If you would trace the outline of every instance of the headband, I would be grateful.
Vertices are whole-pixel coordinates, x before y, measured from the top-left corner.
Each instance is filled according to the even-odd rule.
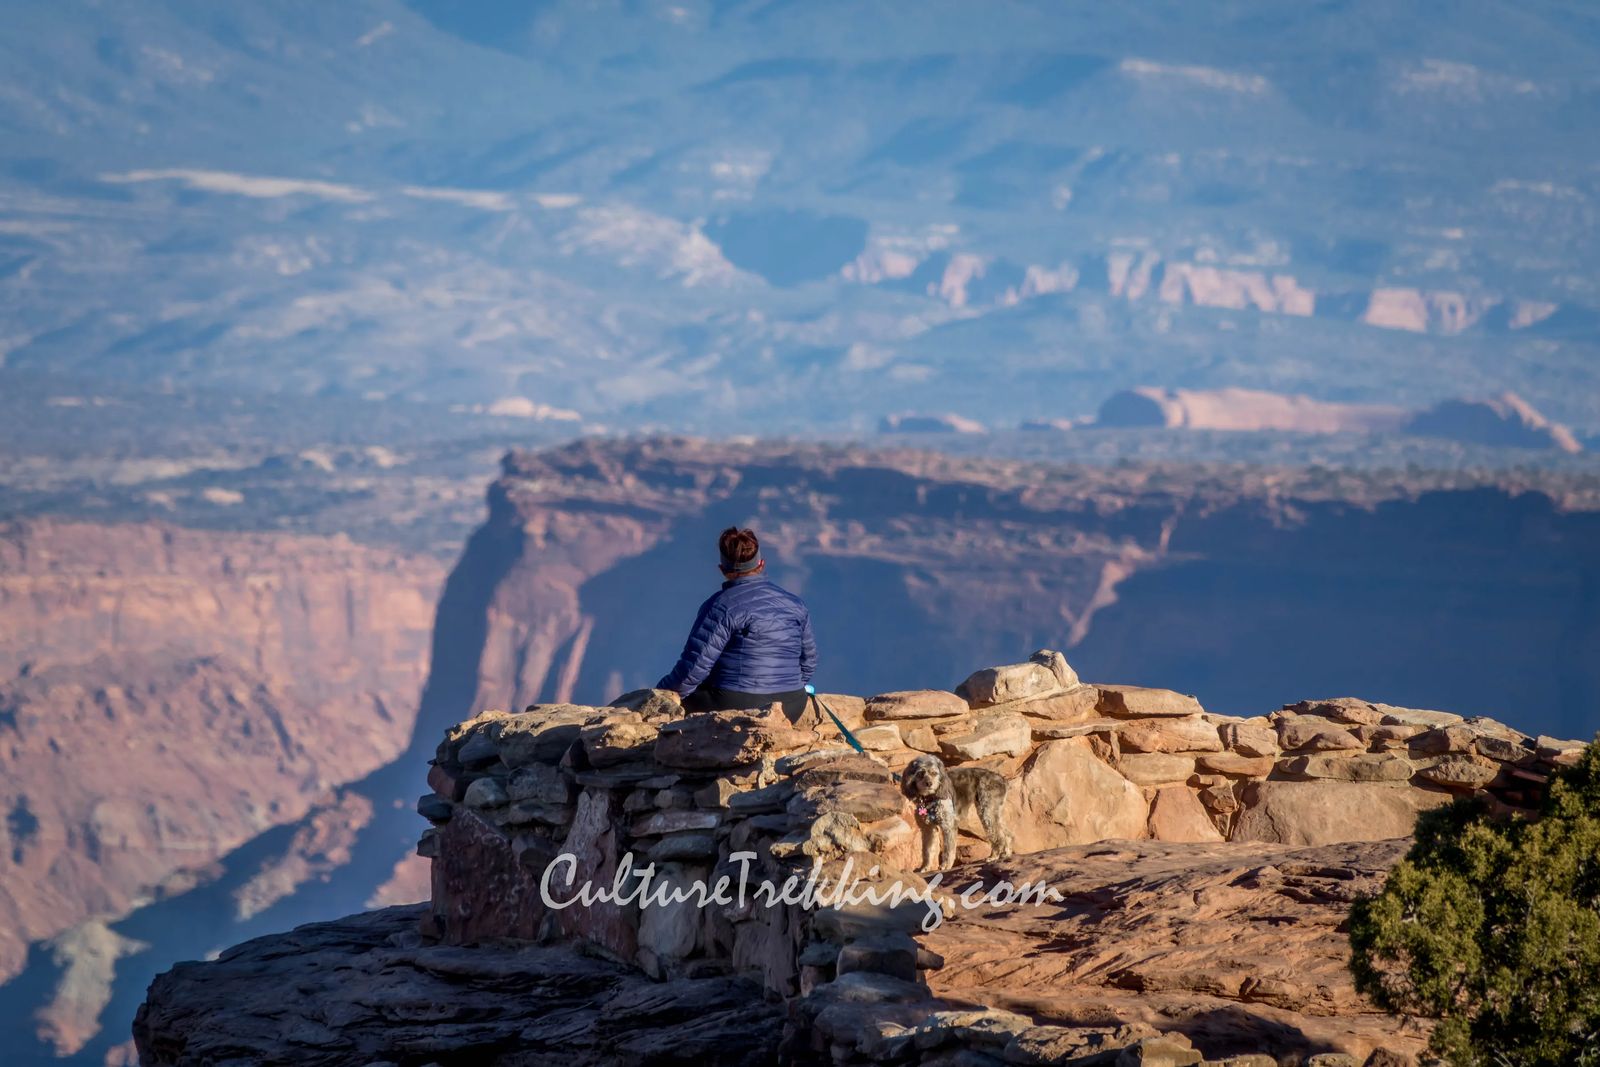
[[[726,556],[721,556],[720,568],[725,572],[740,574],[752,573],[762,562],[760,554],[748,561],[740,563],[731,560]]]

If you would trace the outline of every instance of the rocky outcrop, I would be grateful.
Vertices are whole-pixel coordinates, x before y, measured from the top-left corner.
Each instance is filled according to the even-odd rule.
[[[1232,431],[1277,431],[1316,434],[1395,431],[1406,421],[1406,412],[1399,407],[1331,403],[1304,396],[1237,388],[1202,390],[1139,387],[1114,394],[1102,403],[1093,426],[1109,428],[1179,428]]]
[[[407,742],[425,670],[441,566],[436,561],[358,546],[344,539],[208,532],[148,525],[109,526],[42,521],[0,525],[0,769],[0,843],[10,872],[0,881],[0,978],[20,967],[26,942],[54,937],[87,920],[116,918],[183,871],[201,867],[265,829],[298,819],[332,787],[359,777],[396,756]],[[76,1026],[56,1026],[60,1047],[74,1048]]]
[[[1549,450],[1573,453],[1582,452],[1582,446],[1567,426],[1552,422],[1515,393],[1507,392],[1488,399],[1458,399],[1446,400],[1414,416],[1406,423],[1405,431],[1414,435],[1443,438],[1467,444]]]
[[[1419,811],[1471,793],[1503,807],[1529,808],[1552,769],[1572,760],[1582,745],[1527,736],[1498,722],[1343,698],[1303,701],[1253,719],[1208,714],[1192,696],[1147,687],[1084,684],[1062,654],[1044,649],[1025,661],[977,670],[956,688],[822,699],[871,750],[853,755],[815,708],[794,727],[777,711],[680,716],[669,694],[631,693],[613,707],[537,706],[519,714],[487,713],[451,731],[440,746],[420,810],[435,824],[418,848],[434,860],[434,893],[425,933],[452,944],[507,936],[578,943],[672,983],[716,961],[791,1002],[785,1054],[866,1063],[1074,1063],[1119,1047],[1132,1062],[1194,1063],[1262,1052],[1294,1063],[1317,1053],[1411,1056],[1425,1046],[1424,1027],[1377,1013],[1356,994],[1345,969],[1344,913],[1352,899],[1379,886]],[[939,874],[916,872],[919,834],[891,775],[926,750],[952,764],[988,766],[1010,779],[1005,815],[1020,854],[1008,861]],[[807,875],[849,879],[926,895],[894,907],[765,904],[556,907],[584,885],[619,886],[647,862],[661,892],[737,876],[773,884]],[[948,894],[972,883],[1047,886],[1061,895],[1046,909],[1003,900],[973,911]],[[959,857],[970,864],[990,855],[974,824],[964,823]]]
[[[354,948],[356,981],[335,991],[313,982],[294,1015],[313,1019],[337,1002],[342,1033],[304,1038],[312,1063],[347,1047],[402,1062],[427,1039],[406,1025],[383,1033],[397,979],[454,945],[467,955],[439,955],[467,984],[430,1009],[451,1028],[482,983],[513,967],[500,947],[483,956],[464,946],[539,942],[611,961],[568,978],[568,954],[526,956],[527,995],[598,1029],[591,1062],[676,1062],[674,1044],[623,1005],[604,1025],[540,983],[597,983],[595,1011],[608,1012],[614,990],[647,976],[662,984],[648,996],[662,1003],[710,1004],[698,1058],[739,1063],[757,1047],[791,1062],[912,1064],[1145,1063],[1198,1064],[1251,1053],[1299,1063],[1314,1053],[1411,1056],[1426,1044],[1419,1024],[1377,1013],[1356,994],[1345,970],[1344,912],[1401,854],[1416,812],[1469,793],[1502,807],[1529,807],[1552,769],[1574,760],[1582,745],[1526,736],[1497,722],[1342,698],[1301,702],[1253,719],[1207,714],[1191,696],[1146,687],[1084,684],[1062,654],[1044,649],[1025,661],[977,670],[952,692],[910,691],[872,697],[822,696],[851,732],[873,739],[870,755],[854,753],[816,705],[792,725],[780,709],[683,715],[672,693],[637,690],[607,707],[555,704],[481,714],[446,731],[417,809],[430,822],[417,851],[432,861],[432,900],[412,934]],[[145,1064],[197,1062],[240,1038],[199,1038],[198,1018],[217,1032],[270,1041],[259,982],[334,967],[337,956],[278,963],[311,928],[158,979],[136,1029]],[[955,870],[918,872],[919,834],[895,773],[926,750],[952,764],[989,767],[1010,780],[1004,814],[1019,853],[998,864],[965,822]],[[786,1002],[779,1034],[716,1045],[727,1027],[753,1024],[718,1007],[758,999]],[[496,1009],[484,1033],[539,1044],[549,1036],[519,1010]],[[238,997],[221,988],[184,1004],[185,991],[211,981],[242,983]],[[751,983],[738,997],[708,974]]]
[[[885,416],[879,422],[879,432],[887,434],[981,434],[986,432],[985,426],[975,420],[953,413],[897,413]]]
[[[559,948],[513,943],[483,944],[469,949],[423,941],[416,929],[425,905],[391,908],[259,939],[230,949],[214,962],[182,964],[158,978],[133,1027],[143,1064],[296,1063],[307,1067],[440,1063],[507,1065],[562,1062],[580,1067],[649,1063],[770,1065],[783,1027],[780,1007],[764,1001],[757,986],[735,977],[711,975],[658,983],[635,971]]]

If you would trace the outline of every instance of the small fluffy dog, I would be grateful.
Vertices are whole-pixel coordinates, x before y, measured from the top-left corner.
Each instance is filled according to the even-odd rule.
[[[1004,859],[1012,853],[1012,840],[1002,821],[1002,811],[1007,791],[1007,782],[1001,774],[983,767],[947,768],[937,756],[923,755],[913,760],[902,773],[901,792],[916,805],[916,819],[922,833],[922,870],[933,869],[936,835],[942,836],[941,860],[947,867],[955,863],[958,813],[975,808],[995,858]]]

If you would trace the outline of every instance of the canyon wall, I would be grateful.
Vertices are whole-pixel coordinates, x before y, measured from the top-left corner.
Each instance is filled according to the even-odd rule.
[[[297,820],[333,788],[395,758],[409,738],[425,671],[441,564],[327,538],[208,532],[156,526],[38,521],[0,525],[0,884],[0,978],[20,968],[28,942],[55,937],[87,920],[111,919],[203,875],[205,866],[266,829]]]
[[[1582,651],[1600,646],[1600,517],[1591,500],[1540,490],[1449,484],[1423,474],[1377,475],[1253,468],[1071,468],[810,446],[647,440],[580,444],[538,453],[513,453],[492,489],[490,522],[513,557],[489,603],[481,666],[470,710],[567,700],[600,702],[655,681],[673,662],[697,604],[715,588],[714,534],[728,524],[753,525],[763,537],[771,574],[809,600],[822,650],[821,680],[832,689],[875,693],[927,683],[926,664],[1005,660],[1019,648],[1062,647],[1097,678],[1134,678],[1196,694],[1210,707],[1244,715],[1269,710],[1284,691],[1350,692],[1381,701],[1513,717],[1533,731],[1585,737],[1599,725],[1600,661]]]

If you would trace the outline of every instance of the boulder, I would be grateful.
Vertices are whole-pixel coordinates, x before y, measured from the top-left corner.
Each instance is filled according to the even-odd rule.
[[[1414,767],[1409,759],[1384,753],[1361,753],[1349,755],[1311,755],[1295,757],[1282,761],[1278,766],[1287,773],[1304,777],[1351,782],[1385,782],[1406,781],[1412,777]]]
[[[893,784],[853,781],[839,781],[799,788],[786,805],[788,814],[804,819],[811,819],[832,812],[847,813],[861,822],[874,822],[901,813],[906,804],[905,798]]]
[[[640,908],[637,942],[640,949],[650,951],[658,961],[664,962],[684,959],[695,951],[703,924],[701,911],[692,895],[683,900],[674,900],[669,890],[676,889],[687,891],[698,880],[705,880],[707,872],[704,866],[669,862],[656,863],[649,905]],[[658,887],[669,891],[657,895]]]
[[[558,761],[573,742],[577,741],[582,726],[595,716],[595,709],[572,705],[535,706],[522,714],[509,716],[495,725],[493,734],[502,762],[513,768],[539,763],[552,764]]]
[[[1250,778],[1264,777],[1271,773],[1277,761],[1274,756],[1245,756],[1227,752],[1218,753],[1202,754],[1195,758],[1196,769],[1203,773],[1223,775],[1230,777]]]
[[[721,816],[715,811],[677,809],[679,810],[658,810],[635,819],[629,826],[629,832],[633,837],[660,836],[690,831],[707,831],[715,829],[721,822]]]
[[[1203,842],[1215,842],[1223,840],[1195,792],[1185,785],[1174,785],[1158,789],[1151,805],[1147,831],[1151,838],[1164,841]]]
[[[1384,713],[1382,721],[1383,725],[1412,725],[1426,728],[1461,722],[1463,717],[1454,713],[1420,709],[1401,708],[1379,703],[1376,707]]]
[[[583,727],[580,732],[580,740],[590,764],[596,768],[606,768],[628,763],[637,763],[650,757],[658,731],[657,727],[639,718],[630,717],[597,723]]]
[[[661,726],[655,749],[656,762],[665,767],[695,770],[734,768],[760,762],[764,757],[779,756],[809,747],[815,739],[811,733],[793,728],[778,705],[762,711],[708,712],[693,714]]]
[[[1327,781],[1267,781],[1247,783],[1240,796],[1242,808],[1232,829],[1231,840],[1273,842],[1290,845],[1317,845],[1358,841],[1373,841],[1410,836],[1418,813],[1448,802],[1450,794],[1420,789],[1404,783]]]
[[[1536,739],[1535,750],[1538,757],[1555,766],[1566,767],[1574,766],[1580,761],[1587,746],[1581,742],[1564,740],[1542,735]]]
[[[572,784],[553,766],[545,764],[534,764],[514,770],[505,784],[510,801],[530,801],[553,805],[564,805],[571,802]]]
[[[1046,742],[1038,748],[1008,792],[1005,813],[1019,852],[1031,852],[1112,838],[1141,838],[1147,834],[1148,807],[1139,789],[1092,754],[1085,737]]]
[[[1469,755],[1448,755],[1440,758],[1419,763],[1416,773],[1419,778],[1447,788],[1474,790],[1486,786],[1501,774],[1501,765],[1493,761]]]
[[[1323,700],[1309,700],[1285,706],[1283,711],[1287,713],[1316,716],[1346,725],[1379,725],[1384,717],[1384,712],[1369,702],[1351,697],[1342,697]]]
[[[975,672],[956,688],[956,693],[964,697],[972,708],[980,708],[1042,695],[1064,688],[1056,672],[1051,666],[1030,660],[1029,662],[986,668]]]
[[[1474,739],[1474,749],[1478,755],[1505,763],[1522,763],[1531,760],[1535,754],[1533,749],[1518,741],[1502,737],[1480,735]]]
[[[1138,718],[1164,716],[1190,716],[1204,713],[1196,697],[1164,689],[1121,685],[1100,685],[1095,687],[1099,691],[1098,710],[1100,714],[1122,718]]]
[[[1122,751],[1145,752],[1216,752],[1223,748],[1217,726],[1202,716],[1137,720],[1126,725],[1118,732]]]
[[[918,947],[917,942],[906,933],[894,931],[852,941],[839,950],[836,962],[836,974],[843,975],[855,972],[872,972],[888,975],[909,982],[916,980]]]
[[[1463,754],[1473,751],[1476,735],[1472,730],[1464,725],[1452,724],[1425,730],[1409,739],[1408,746],[1415,753],[1430,755]]]
[[[891,722],[864,728],[853,732],[858,742],[868,751],[891,751],[904,747],[900,728]]]
[[[492,777],[486,777],[475,780],[467,788],[462,802],[469,808],[481,809],[505,805],[509,799],[505,788],[500,779]]]
[[[1278,720],[1276,724],[1279,744],[1284,751],[1317,751],[1362,750],[1366,747],[1351,730],[1331,723],[1327,720],[1317,716],[1288,715]]]
[[[1029,657],[1030,661],[1049,668],[1056,677],[1059,686],[1065,690],[1081,685],[1078,674],[1070,665],[1063,654],[1058,651],[1047,649],[1040,649]]]
[[[1183,782],[1196,770],[1196,757],[1165,753],[1123,753],[1117,763],[1117,768],[1129,781],[1143,785],[1152,785]]]
[[[1071,689],[996,705],[990,710],[1014,712],[1040,720],[1056,722],[1077,722],[1096,717],[1100,691],[1094,686],[1080,685]]]
[[[1026,719],[1017,714],[1004,713],[981,717],[969,732],[940,738],[941,751],[948,757],[964,761],[975,760],[996,754],[1019,755],[1028,751],[1032,743],[1032,730]]]
[[[966,714],[970,709],[966,701],[955,693],[941,690],[914,690],[885,693],[872,697],[865,702],[864,712],[866,720],[889,720],[935,718]]]
[[[1277,756],[1280,750],[1277,731],[1267,720],[1257,719],[1223,724],[1219,731],[1225,747],[1246,756]]]
[[[610,702],[609,707],[636,711],[647,721],[667,720],[683,714],[680,695],[676,691],[651,688],[636,690],[625,693]]]

